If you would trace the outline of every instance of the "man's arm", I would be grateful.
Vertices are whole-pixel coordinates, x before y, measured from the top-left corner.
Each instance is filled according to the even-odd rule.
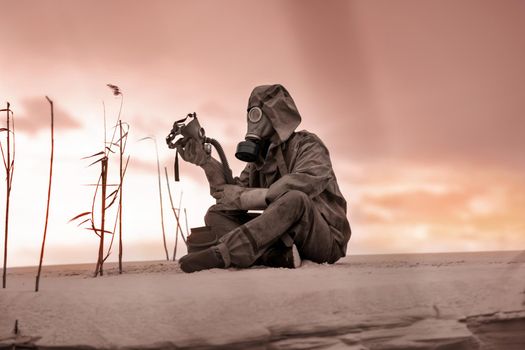
[[[220,162],[212,157],[194,140],[190,138],[184,147],[178,147],[178,150],[184,160],[199,166],[203,169],[210,186],[210,194],[217,199],[217,204],[222,204],[227,209],[234,209],[251,210],[264,209],[267,205],[265,200],[267,189],[259,188],[249,188],[249,180],[250,166],[248,165],[242,172],[240,176],[234,179],[235,184],[227,184],[223,166]]]
[[[220,166],[220,163],[215,164],[211,162],[203,167],[210,184],[210,190],[213,197],[217,199],[217,204],[222,204],[227,209],[256,210],[261,210],[267,208],[266,197],[268,189],[264,188],[253,188],[249,187],[250,165],[247,166],[243,171],[240,176],[234,179],[236,185],[226,184],[223,175],[222,181],[217,173]]]
[[[207,162],[201,165],[201,167],[204,171],[210,186],[210,194],[213,196],[215,192],[220,191],[226,183],[226,181],[222,164],[214,158],[210,157]]]
[[[285,193],[291,190],[298,190],[307,194],[312,198],[324,191],[329,182],[332,177],[332,167],[328,151],[320,139],[316,136],[312,134],[305,134],[299,144],[295,158],[289,173],[283,176],[269,187],[266,197],[266,202],[271,203]]]

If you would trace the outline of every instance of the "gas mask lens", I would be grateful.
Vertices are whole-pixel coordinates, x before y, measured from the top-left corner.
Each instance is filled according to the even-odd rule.
[[[248,112],[248,118],[249,122],[254,123],[256,123],[260,121],[262,117],[262,112],[261,108],[257,107],[252,107]]]

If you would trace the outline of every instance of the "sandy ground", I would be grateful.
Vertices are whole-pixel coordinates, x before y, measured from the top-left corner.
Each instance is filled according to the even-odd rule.
[[[265,268],[214,270],[185,275],[173,262],[125,263],[125,274],[119,275],[114,264],[108,264],[104,277],[91,278],[94,265],[74,265],[45,267],[38,294],[34,292],[35,268],[13,268],[8,271],[8,288],[0,291],[0,348],[35,346],[42,348],[69,348],[73,347],[106,348],[176,349],[180,348],[275,349],[525,349],[525,252],[509,252],[350,256],[333,265],[321,265],[305,262],[301,268],[294,270]]]

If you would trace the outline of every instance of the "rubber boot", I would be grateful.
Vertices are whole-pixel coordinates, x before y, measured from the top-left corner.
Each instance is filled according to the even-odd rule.
[[[184,272],[189,273],[208,269],[217,268],[224,268],[225,264],[219,251],[215,247],[211,247],[204,250],[199,251],[194,253],[190,253],[180,259],[179,262],[180,267]]]

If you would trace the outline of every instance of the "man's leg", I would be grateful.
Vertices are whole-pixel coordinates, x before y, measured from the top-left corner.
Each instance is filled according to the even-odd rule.
[[[302,258],[312,260],[319,263],[329,261],[333,240],[329,227],[308,196],[301,191],[289,191],[272,203],[261,215],[235,228],[220,239],[217,247],[226,266],[249,267],[274,243],[285,233],[290,234],[298,248]]]
[[[253,218],[253,214],[249,214],[245,211],[241,210],[223,210],[217,205],[213,205],[208,210],[204,219],[206,226],[202,227],[192,228],[191,233],[188,237],[186,243],[187,243],[188,253],[194,253],[218,244],[218,239],[227,233]]]
[[[211,228],[214,234],[219,238],[223,236],[241,225],[249,221],[259,215],[249,213],[245,210],[224,210],[220,209],[220,205],[212,205],[208,210],[204,218],[205,225]]]

